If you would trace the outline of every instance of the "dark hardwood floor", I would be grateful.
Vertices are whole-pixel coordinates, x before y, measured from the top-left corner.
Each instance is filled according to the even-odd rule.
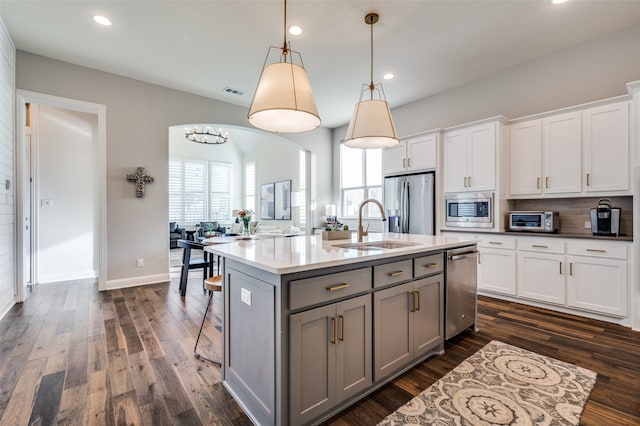
[[[160,284],[98,293],[96,285],[60,284],[39,286],[28,301],[14,307],[0,323],[0,425],[42,424],[99,425],[200,425],[247,425],[251,423],[220,382],[220,369],[193,357],[193,346],[206,303],[201,284],[201,271],[191,272],[187,296],[183,299],[178,296],[178,274],[172,273],[172,284]],[[591,369],[598,373],[598,379],[582,418],[583,425],[640,425],[640,334],[620,326],[482,297],[479,301],[479,333],[466,332],[446,343],[446,355],[431,358],[326,423],[330,425],[373,425],[427,387],[491,340],[498,340]],[[206,324],[199,351],[219,358],[221,298],[215,295],[211,321]]]

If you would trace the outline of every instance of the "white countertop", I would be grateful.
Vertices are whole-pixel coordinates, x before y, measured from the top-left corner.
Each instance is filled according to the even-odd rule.
[[[358,250],[335,247],[337,245],[356,241],[355,232],[351,240],[322,240],[322,235],[288,237],[284,238],[264,238],[240,240],[229,238],[212,238],[203,241],[206,251],[276,274],[283,274],[356,263],[364,261],[375,260],[409,254],[414,254],[458,247],[477,243],[472,238],[417,235],[411,234],[383,233],[371,234],[363,239],[363,242],[388,241],[412,243],[416,245],[398,248],[377,250]]]

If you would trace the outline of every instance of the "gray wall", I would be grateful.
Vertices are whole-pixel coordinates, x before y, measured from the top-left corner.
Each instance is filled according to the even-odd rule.
[[[126,78],[19,51],[16,66],[16,88],[107,105],[107,272],[108,288],[147,283],[168,278],[168,128],[173,125],[204,122],[248,126],[245,108]],[[331,130],[321,128],[288,138],[312,153],[319,165],[331,165]],[[126,182],[125,174],[134,172],[137,166],[143,166],[156,181],[147,186],[145,198],[135,198],[133,184]],[[331,184],[320,180],[320,184],[315,189],[322,204],[330,198]],[[145,258],[144,268],[136,268],[136,258]]]

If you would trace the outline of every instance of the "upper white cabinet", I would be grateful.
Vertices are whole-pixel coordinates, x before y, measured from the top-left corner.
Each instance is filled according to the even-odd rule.
[[[630,139],[629,124],[629,106],[626,102],[585,110],[583,114],[583,171],[585,175],[584,192],[595,192],[621,190],[629,190]]]
[[[491,122],[465,128],[452,130],[445,133],[444,138],[444,192],[487,191],[494,190],[496,186],[496,122]]]
[[[435,169],[437,166],[437,155],[438,133],[426,134],[402,140],[398,145],[383,150],[384,162],[384,168],[383,172],[385,175]]]
[[[581,133],[581,112],[573,112],[537,120],[514,124],[509,129],[510,140],[509,185],[511,195],[530,195],[568,193],[580,193],[582,189],[581,180],[581,146],[582,142]]]
[[[623,102],[594,108],[551,116],[539,119],[509,125],[509,192],[511,196],[523,196],[553,194],[574,194],[617,191],[630,191],[629,176],[630,141],[629,132],[629,103]]]

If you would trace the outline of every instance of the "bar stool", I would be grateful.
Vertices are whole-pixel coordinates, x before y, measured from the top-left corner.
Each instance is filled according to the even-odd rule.
[[[197,348],[205,322],[206,322],[207,315],[211,305],[214,292],[222,292],[222,275],[215,275],[204,280],[204,288],[209,291],[209,297],[207,306],[205,311],[200,329],[198,335],[194,348],[194,354],[197,359],[209,362],[218,366],[222,367],[221,361],[214,360],[206,357],[202,355],[197,352]]]

